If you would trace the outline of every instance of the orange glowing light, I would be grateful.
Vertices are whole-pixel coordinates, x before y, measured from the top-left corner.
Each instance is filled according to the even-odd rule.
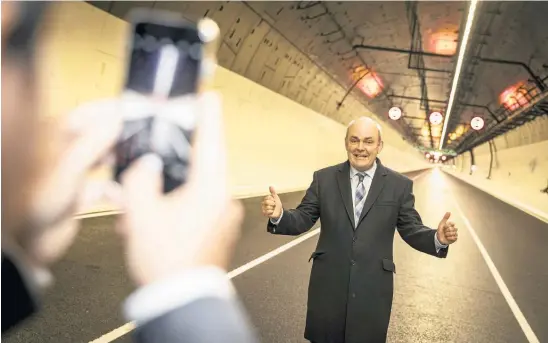
[[[452,31],[445,30],[431,34],[430,39],[430,50],[431,50],[438,54],[447,55],[454,55],[457,50],[457,42],[458,38],[457,34],[454,30]]]
[[[521,87],[525,84],[522,82],[514,85],[507,88],[500,94],[499,98],[499,102],[503,105],[508,109],[513,111],[520,107],[525,105],[529,102],[525,95],[525,90]]]
[[[383,86],[382,82],[378,76],[373,72],[368,73],[360,82],[358,86],[368,97],[373,98],[377,96],[381,91]]]
[[[439,127],[432,127],[431,134],[432,132],[432,137],[441,137],[441,134],[442,128],[438,126]]]

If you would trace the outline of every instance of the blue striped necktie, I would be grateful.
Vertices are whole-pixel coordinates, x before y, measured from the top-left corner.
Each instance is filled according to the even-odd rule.
[[[365,187],[363,183],[363,182],[365,175],[361,173],[358,173],[359,181],[356,191],[355,198],[355,205],[356,221],[356,225],[361,215],[361,212],[363,208],[363,204],[362,201],[365,195]]]

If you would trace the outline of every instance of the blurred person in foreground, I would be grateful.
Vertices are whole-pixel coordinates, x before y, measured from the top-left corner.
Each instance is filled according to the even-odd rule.
[[[188,183],[166,196],[162,193],[162,161],[154,155],[144,156],[130,167],[123,176],[121,188],[108,183],[104,190],[118,200],[124,211],[118,230],[125,244],[128,271],[139,288],[126,300],[124,307],[125,317],[138,325],[133,335],[137,342],[231,342],[252,343],[258,341],[225,271],[238,236],[243,214],[242,205],[231,200],[226,181],[226,167],[220,99],[214,94],[203,94],[196,101],[195,107],[201,120],[197,128]],[[47,268],[62,256],[71,244],[78,231],[78,223],[72,216],[91,199],[86,192],[86,174],[110,155],[121,129],[121,115],[126,107],[121,99],[107,99],[82,105],[60,120],[58,125],[40,126],[40,101],[35,61],[39,58],[40,22],[46,9],[45,2],[2,2],[2,281],[2,333],[13,331],[15,326],[37,310],[41,291],[52,284],[53,277]],[[47,139],[48,149],[42,148]]]
[[[273,186],[262,202],[262,214],[268,218],[267,231],[272,234],[285,235],[299,235],[311,229],[319,218],[321,222],[321,230],[316,249],[309,258],[313,261],[309,285],[305,338],[314,343],[380,343],[386,341],[391,313],[395,267],[393,260],[393,245],[395,227],[406,243],[418,251],[439,258],[446,258],[450,246],[457,241],[458,233],[454,223],[448,221],[450,213],[446,212],[435,229],[425,226],[414,206],[413,181],[404,175],[385,167],[377,157],[383,146],[381,126],[369,117],[360,117],[349,124],[344,140],[347,153],[347,161],[314,172],[312,182],[300,204],[294,209],[285,209]]]

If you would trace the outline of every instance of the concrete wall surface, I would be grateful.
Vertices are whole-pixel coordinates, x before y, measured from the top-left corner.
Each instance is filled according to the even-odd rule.
[[[305,189],[310,184],[313,170],[345,161],[344,138],[346,127],[332,120],[265,88],[226,69],[219,67],[212,87],[223,95],[229,161],[230,183],[235,197],[243,197],[266,194],[269,185],[274,185],[281,192]],[[66,113],[81,103],[99,98],[116,96],[120,91],[124,80],[126,35],[129,27],[127,23],[97,8],[82,2],[57,2],[44,28],[48,38],[42,49],[43,74],[41,78],[45,102],[44,115],[53,118]],[[383,125],[384,149],[380,156],[384,164],[400,172],[429,168],[419,152],[405,141],[390,127]],[[89,177],[94,180],[110,178],[110,170],[100,170]],[[102,203],[88,211],[109,209],[111,205]],[[375,115],[365,112],[355,115]]]
[[[474,149],[475,164],[476,168],[470,176],[472,162],[470,153],[462,154],[455,159],[455,167],[443,168],[448,172],[475,186],[548,222],[548,193],[540,192],[548,187],[548,117],[544,116],[496,138],[494,142],[491,174],[488,180],[491,158],[489,143],[484,144]]]

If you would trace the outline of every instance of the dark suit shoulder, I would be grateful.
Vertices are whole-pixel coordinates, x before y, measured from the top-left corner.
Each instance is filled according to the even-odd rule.
[[[326,167],[320,169],[315,171],[315,172],[317,176],[332,175],[339,171],[344,165],[346,163],[341,163],[339,164],[338,164]]]
[[[387,174],[394,182],[399,182],[403,184],[413,183],[413,180],[409,177],[401,173],[387,167],[385,167]]]

